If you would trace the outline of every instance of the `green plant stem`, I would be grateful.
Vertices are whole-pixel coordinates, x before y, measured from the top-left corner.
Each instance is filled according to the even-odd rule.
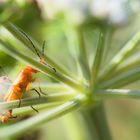
[[[108,76],[105,80],[104,78],[104,81],[107,80],[111,79],[120,75],[124,73],[127,73],[128,70],[132,70],[138,68],[136,67],[140,66],[140,60],[138,57],[138,59],[130,63],[129,63],[126,65],[115,71],[109,75]],[[102,79],[102,81],[103,81],[103,80]]]
[[[131,98],[138,99],[140,98],[140,90],[136,90],[124,89],[108,89],[106,90],[97,90],[96,94],[94,95],[95,99],[99,100],[112,99],[119,99],[126,98],[124,99],[129,98],[133,99]]]
[[[41,112],[41,113],[26,120],[20,122],[16,124],[14,124],[10,126],[2,128],[0,128],[0,139],[2,139],[10,137],[10,138],[12,137],[16,137],[22,134],[25,134],[25,132],[31,131],[39,127],[40,125],[57,118],[71,111],[78,109],[82,105],[85,100],[85,97],[78,95],[80,96],[76,96],[78,97],[65,103],[53,109],[48,111],[49,112]]]
[[[55,94],[47,95],[43,97],[33,98],[22,99],[21,102],[20,108],[21,107],[22,107],[34,105],[48,103],[63,102],[64,102],[73,98],[75,96],[71,94],[66,94],[66,93],[64,94]],[[12,100],[14,101],[6,102],[1,102],[0,105],[0,110],[7,109],[9,109],[18,108],[19,104],[19,100]]]
[[[34,67],[45,74],[51,76],[51,77],[56,79],[56,80],[60,81],[69,86],[76,89],[77,90],[81,91],[81,88],[83,91],[83,87],[74,81],[65,76],[51,68],[47,65],[43,65],[40,63],[25,55],[21,53],[16,50],[9,44],[4,43],[1,39],[0,42],[1,45],[2,43],[1,47],[3,51],[4,51],[13,57],[17,59],[25,62],[30,64],[30,65]]]
[[[140,42],[140,31],[138,31],[129,42],[127,42],[125,46],[120,50],[118,54],[114,57],[113,58],[110,62],[106,67],[106,68],[101,76],[102,77],[98,80],[101,81],[108,77],[108,75],[110,75],[123,61],[129,56],[130,56],[131,53],[132,55],[133,50],[137,48],[135,47],[138,47],[138,45]]]
[[[79,112],[79,115],[81,115],[81,124],[85,130],[84,131],[86,138],[84,139],[89,140],[91,140],[96,139],[94,140],[99,140],[99,135],[101,134],[99,134],[97,129],[96,128],[95,123],[93,119],[93,116],[90,115],[89,110],[83,110]]]
[[[6,23],[8,24],[4,24],[4,26],[9,32],[13,34],[13,36],[17,38],[19,40],[27,47],[34,52],[36,51],[34,50],[31,43],[23,33],[21,32],[22,30],[17,27],[13,24],[11,23]],[[57,64],[52,60],[51,61],[51,57],[50,59],[45,53],[45,59],[49,65],[50,64],[53,68],[54,66],[57,70],[70,77],[72,77],[70,73],[66,70],[63,68],[62,67],[64,66],[60,66]],[[40,54],[41,54],[40,48],[42,48],[37,45],[36,46],[36,47],[37,47]]]
[[[66,93],[71,92],[71,88],[70,88],[64,84],[56,83],[50,83],[42,82],[44,83],[35,82],[31,84],[31,88],[36,88],[40,87],[44,92],[45,89],[45,92],[50,93],[54,92],[52,93],[59,93],[57,94],[64,92],[68,92]]]
[[[126,72],[125,72],[121,74],[117,77],[114,77],[113,79],[106,81],[105,81],[101,83],[100,84],[98,88],[100,87],[101,88],[116,88],[121,87],[136,81],[139,80],[140,76],[140,67],[137,68]]]
[[[86,111],[81,110],[79,111],[73,112],[69,114],[62,120],[64,124],[65,128],[67,131],[67,139],[70,140],[94,140],[92,139],[98,140],[97,137],[96,130],[94,124],[92,124],[85,112]],[[90,119],[92,119],[91,117]]]
[[[100,102],[99,104],[89,110],[89,112],[88,112],[92,119],[94,119],[91,121],[93,121],[96,128],[97,133],[99,138],[99,140],[112,140],[109,130],[109,128],[107,122],[105,113],[104,104]]]
[[[80,77],[80,80],[83,79],[82,71],[81,68],[78,58],[77,42],[75,31],[73,28],[74,27],[69,26],[71,27],[64,29],[65,34],[67,39],[68,44],[68,48],[76,64],[76,68],[75,68],[77,71],[77,79],[79,80]]]
[[[24,115],[28,115],[33,113],[36,114],[36,113],[32,108],[28,106],[28,107],[17,108],[13,110],[13,116],[22,116],[23,118]],[[40,112],[40,111],[44,110],[46,110],[44,111],[49,110],[53,108],[62,104],[63,103],[65,102],[55,102],[53,103],[48,103],[36,105],[33,105],[34,108]]]
[[[105,38],[104,47],[104,51],[103,55],[102,64],[105,64],[107,59],[110,52],[110,48],[111,48],[112,41],[114,30],[114,28],[108,27],[110,28],[106,28]]]
[[[88,60],[87,53],[84,40],[83,27],[81,26],[82,27],[77,27],[76,30],[76,36],[78,51],[78,59],[82,69],[83,74],[87,81],[88,80],[89,82],[90,76],[90,71],[89,64]]]
[[[103,54],[104,48],[104,44],[105,34],[101,31],[99,34],[99,38],[97,44],[96,50],[95,57],[92,67],[91,80],[91,86],[92,88],[95,83],[99,73],[99,71],[101,64]]]

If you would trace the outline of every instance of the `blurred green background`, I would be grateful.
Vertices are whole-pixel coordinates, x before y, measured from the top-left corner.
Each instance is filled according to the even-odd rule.
[[[69,45],[67,41],[66,36],[64,29],[68,27],[63,22],[63,15],[60,14],[57,19],[52,21],[42,16],[45,13],[38,4],[37,1],[28,0],[24,1],[8,1],[0,0],[0,18],[8,17],[11,12],[15,12],[14,14],[15,16],[8,19],[23,30],[41,45],[45,39],[47,43],[45,50],[45,53],[58,63],[64,66],[68,70],[76,76],[78,72],[76,68],[76,62],[70,50]],[[136,99],[126,100],[109,100],[105,101],[105,107],[107,118],[112,135],[114,140],[139,140],[140,136],[140,101]],[[76,113],[70,113],[60,118],[48,123],[44,124],[41,129],[31,134],[23,136],[18,140],[25,140],[29,139],[38,140],[73,140],[70,134],[67,132],[71,130],[66,125],[71,122],[74,127],[72,128],[78,129],[78,126],[75,126],[74,121],[74,117],[76,114],[79,120],[83,118]],[[111,47],[108,54],[107,59],[105,63],[107,63],[113,56],[122,46],[140,27],[140,14],[136,14],[131,20],[128,24],[122,26],[117,28],[114,33],[111,43]],[[5,52],[0,51],[0,64],[11,79],[14,80],[19,71],[26,65],[18,61],[4,53]],[[87,35],[86,37],[89,62],[91,63],[94,56],[95,49],[92,44],[96,42],[96,32],[87,27]],[[26,53],[31,53],[25,49],[22,44],[11,35],[2,27],[0,27],[0,35],[6,38],[10,41],[21,51],[26,51]],[[38,74],[38,78],[40,82],[46,81],[49,83],[52,79],[42,74]],[[126,87],[127,88],[139,89],[140,82],[135,83]],[[30,54],[30,56],[36,58],[35,54]],[[4,73],[1,71],[1,76]]]

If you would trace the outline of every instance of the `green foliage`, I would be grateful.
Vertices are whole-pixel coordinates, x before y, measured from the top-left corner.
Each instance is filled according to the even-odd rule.
[[[14,10],[12,10],[13,6],[8,6],[9,3],[7,3],[8,8],[0,14],[1,19],[0,40],[1,57],[2,61],[7,61],[4,67],[8,67],[8,71],[16,75],[23,66],[28,64],[40,71],[40,75],[37,75],[37,79],[41,81],[35,81],[31,87],[36,87],[40,86],[47,95],[43,95],[39,98],[28,94],[29,97],[21,100],[21,108],[17,108],[20,101],[2,102],[0,104],[0,111],[2,112],[7,109],[14,109],[14,115],[22,115],[20,116],[34,115],[24,120],[20,120],[16,119],[4,127],[4,124],[1,125],[0,132],[0,139],[17,139],[25,134],[29,131],[37,130],[44,124],[68,113],[72,112],[67,123],[63,120],[64,125],[67,130],[64,129],[68,135],[66,139],[71,140],[93,140],[111,140],[112,137],[109,131],[105,113],[103,101],[107,99],[138,98],[140,97],[140,89],[134,90],[128,86],[140,79],[139,57],[137,55],[137,50],[139,50],[140,36],[139,30],[133,35],[132,30],[130,33],[131,37],[126,44],[121,47],[116,49],[112,44],[117,42],[119,47],[119,43],[113,38],[119,30],[120,26],[116,20],[111,19],[107,21],[109,17],[100,20],[92,13],[89,14],[93,9],[85,11],[81,5],[76,5],[82,17],[71,21],[73,13],[65,9],[59,11],[57,6],[53,19],[45,19],[40,20],[42,14],[46,14],[48,16],[43,8],[41,10],[39,4],[32,6],[33,3],[24,3],[22,6],[17,3],[19,12],[13,21]],[[39,62],[37,56],[36,51],[33,47],[33,43],[40,56],[42,53],[42,43],[36,43],[41,42],[45,39],[47,39],[47,46],[45,46],[45,60],[48,65],[44,65]],[[33,106],[40,111],[39,114],[34,114],[30,107]],[[20,14],[21,10],[23,13],[22,19],[16,19]],[[85,6],[89,6],[89,2],[87,2]],[[133,23],[127,27],[134,26]],[[69,10],[76,10],[69,7]],[[12,11],[9,15],[9,8]],[[20,67],[16,65],[14,64],[20,64]],[[123,87],[128,85],[127,89]],[[125,27],[121,27],[122,31]],[[29,36],[24,32],[28,32]],[[43,135],[46,139],[47,135]]]

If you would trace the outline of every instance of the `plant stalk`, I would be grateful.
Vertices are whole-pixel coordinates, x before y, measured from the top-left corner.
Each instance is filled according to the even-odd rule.
[[[76,36],[78,51],[78,55],[77,53],[79,61],[83,74],[87,81],[89,81],[90,77],[90,71],[88,59],[87,55],[86,46],[85,48],[86,43],[85,45],[84,34],[82,27],[83,29],[82,25],[81,27],[77,27],[76,32]]]
[[[96,82],[97,76],[98,78],[99,70],[100,68],[103,55],[104,47],[105,35],[101,30],[99,34],[99,39],[98,40],[96,49],[95,58],[92,66],[91,79],[91,87],[95,87],[94,86]]]
[[[96,128],[97,133],[99,137],[99,140],[112,140],[112,138],[110,134],[108,123],[106,117],[105,110],[103,102],[102,103],[100,102],[99,104],[92,108],[91,109],[89,112],[89,114],[93,120],[94,123]]]
[[[125,44],[121,50],[120,50],[118,54],[117,53],[115,57],[113,57],[113,58],[110,62],[106,67],[104,71],[100,77],[101,78],[97,81],[101,81],[107,78],[109,74],[110,75],[126,58],[129,58],[127,57],[131,55],[129,54],[133,54],[132,53],[136,48],[140,42],[140,31],[139,31],[131,38],[133,39],[129,39],[131,40],[127,42],[126,45]]]
[[[42,112],[37,115],[32,117],[28,119],[12,125],[2,128],[0,128],[0,139],[2,139],[10,137],[10,138],[12,137],[16,137],[22,134],[24,134],[29,131],[31,132],[33,130],[37,129],[40,125],[57,118],[67,113],[77,109],[81,107],[85,100],[85,97],[79,95],[74,99],[69,101],[53,109],[48,111],[49,112]]]
[[[51,103],[64,102],[69,100],[73,98],[75,96],[71,94],[50,94],[52,95],[47,95],[43,97],[33,98],[22,99],[21,102],[21,103],[20,107],[24,107],[34,105],[42,104],[47,103]],[[19,106],[19,100],[12,100],[14,101],[6,102],[1,102],[0,105],[0,110],[9,109],[18,108]]]
[[[125,99],[129,98],[133,99],[131,98],[138,99],[140,98],[140,90],[136,90],[124,89],[111,89],[101,90],[102,89],[98,90],[97,91],[94,96],[95,96],[95,100],[99,100],[114,99],[123,99],[124,98]]]
[[[110,80],[104,81],[101,83],[100,81],[100,85],[98,85],[99,87],[97,88],[104,88],[102,89],[109,88],[118,88],[129,84],[133,82],[137,82],[135,81],[139,80],[140,76],[139,72],[140,74],[140,67],[138,67],[138,68],[130,70],[128,70],[128,71],[121,74],[117,77],[114,77],[114,78]]]
[[[4,51],[13,57],[17,59],[25,62],[30,64],[32,66],[37,68],[35,69],[37,69],[47,75],[51,76],[51,77],[56,79],[56,80],[60,81],[69,86],[76,89],[77,90],[81,91],[81,88],[83,91],[83,87],[71,79],[67,77],[56,71],[47,65],[43,65],[40,63],[25,55],[21,53],[16,50],[9,44],[4,43],[1,39],[0,41],[1,45],[3,51]]]
[[[24,32],[13,24],[11,23],[6,23],[8,24],[4,24],[4,26],[12,35],[13,33],[14,38],[15,37],[22,42],[22,43],[36,54],[34,49],[33,48],[32,44],[31,43],[26,36],[21,32]],[[47,62],[49,64],[53,67],[55,67],[57,70],[70,77],[72,77],[70,73],[66,70],[62,68],[62,65],[61,67],[52,60],[50,59],[52,58],[50,58],[45,54],[44,58]],[[40,47],[37,45],[34,46],[38,49],[38,50],[41,55]]]

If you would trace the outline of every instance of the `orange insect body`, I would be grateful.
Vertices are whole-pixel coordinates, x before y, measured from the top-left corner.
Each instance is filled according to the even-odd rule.
[[[31,82],[33,82],[34,79],[32,77],[33,73],[35,73],[39,72],[39,71],[35,69],[30,66],[28,66],[24,68],[19,74],[13,84],[10,88],[8,92],[9,93],[5,95],[4,100],[4,101],[8,102],[14,100],[20,100],[22,97],[23,92],[29,90],[29,86]],[[4,123],[9,121],[10,118],[13,118],[12,114],[12,110],[6,110],[4,114],[0,114],[0,121]],[[36,53],[40,59],[39,63],[47,65],[46,64],[46,63],[43,57],[42,58],[35,47],[33,43],[27,35],[23,32],[22,32],[26,37],[32,45]],[[42,51],[43,52],[44,52],[44,47],[45,43],[44,41]],[[43,54],[44,57],[44,53]]]
[[[3,124],[4,123],[8,122],[10,118],[13,118],[12,114],[12,110],[9,110],[5,111],[5,113],[0,115],[0,120]]]
[[[33,73],[37,73],[38,71],[30,66],[28,66],[22,70],[17,77],[13,84],[10,88],[8,92],[9,93],[5,95],[4,100],[4,101],[8,102],[14,100],[20,100],[22,97],[23,92],[28,90],[29,88],[30,83],[33,81],[32,75]],[[0,121],[3,123],[8,122],[10,118],[14,117],[12,115],[12,110],[6,110],[4,114],[0,115]]]
[[[0,93],[1,97],[0,95],[1,102],[4,96],[2,95],[7,91],[7,87],[8,89],[12,83],[11,83],[10,79],[6,76],[1,76],[0,79],[0,87],[1,95]],[[0,117],[1,122],[7,122],[11,116],[12,115],[10,110],[6,111],[5,110],[4,114],[1,114]]]
[[[23,92],[28,90],[29,88],[30,83],[33,81],[32,75],[33,73],[37,73],[38,71],[35,69],[29,66],[28,66],[22,70],[19,74],[11,87],[10,86],[9,92],[4,98],[4,100],[8,102],[8,101],[20,99],[22,98],[22,94]]]

